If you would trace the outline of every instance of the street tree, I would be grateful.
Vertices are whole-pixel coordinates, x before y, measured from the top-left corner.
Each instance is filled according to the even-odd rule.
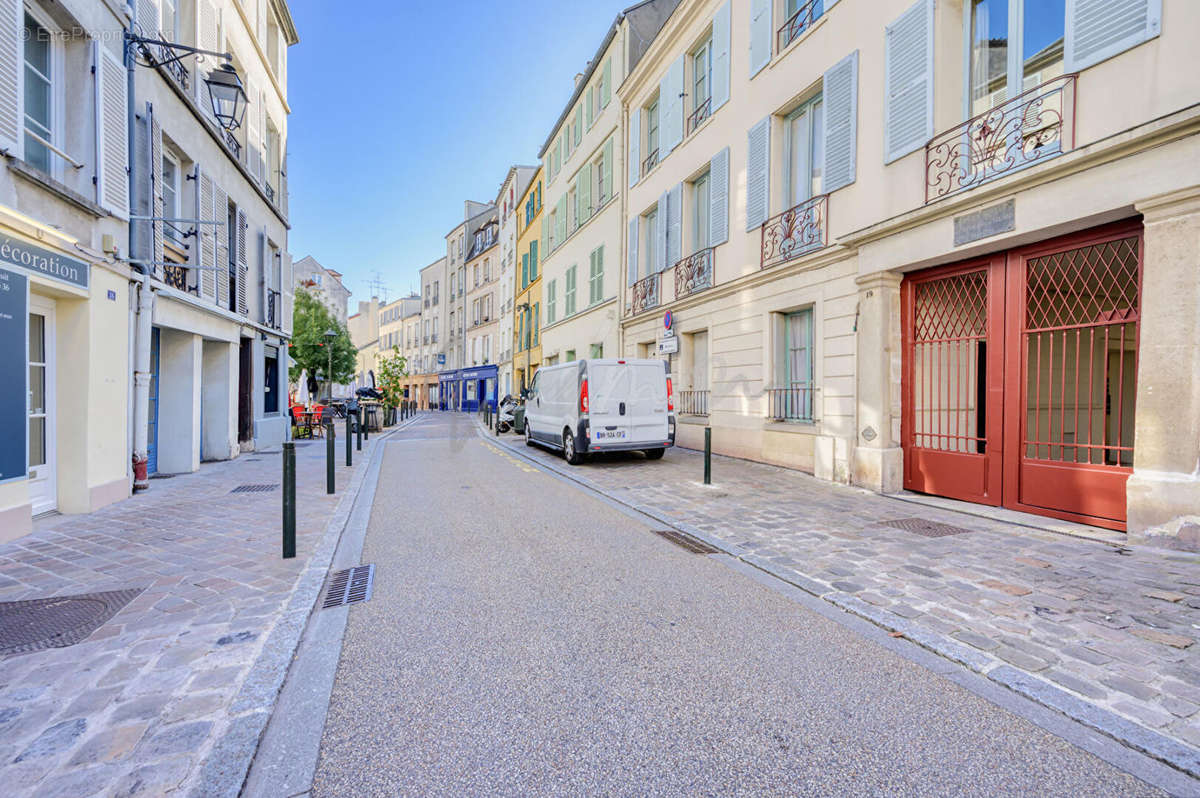
[[[297,381],[302,370],[307,370],[310,375],[316,375],[328,380],[330,376],[330,354],[332,350],[332,382],[344,384],[349,383],[354,374],[357,363],[357,351],[345,326],[338,321],[324,304],[306,290],[298,289],[295,294],[293,316],[293,335],[289,350],[293,363],[289,369],[289,376],[292,382]],[[324,335],[330,329],[336,333],[331,342]]]
[[[406,358],[400,354],[398,347],[393,347],[391,354],[383,355],[377,360],[377,388],[383,393],[386,403],[392,407],[398,407],[404,399],[403,390],[403,381],[408,375]]]

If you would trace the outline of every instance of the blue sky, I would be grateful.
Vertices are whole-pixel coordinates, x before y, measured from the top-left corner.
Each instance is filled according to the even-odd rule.
[[[617,0],[421,3],[404,0],[357,0],[352,13],[347,5],[326,0],[290,0],[290,7],[302,40],[289,50],[289,128],[290,250],[295,260],[310,254],[326,266],[342,272],[351,296],[351,313],[369,296],[372,273],[379,271],[393,299],[417,285],[417,271],[445,253],[444,235],[462,219],[464,199],[493,201],[511,163],[535,164],[537,153],[573,90],[573,78],[593,55],[617,13],[633,0]]]

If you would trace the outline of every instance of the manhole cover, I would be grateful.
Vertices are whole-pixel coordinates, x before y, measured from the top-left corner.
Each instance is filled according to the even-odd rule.
[[[280,486],[277,484],[245,484],[236,487],[229,492],[232,493],[258,493],[271,492]]]
[[[709,554],[720,553],[720,550],[702,541],[672,529],[655,529],[651,532],[692,553],[701,554]]]
[[[341,606],[353,603],[365,602],[371,598],[373,587],[374,564],[370,564],[335,572],[331,578],[322,607],[323,609]]]
[[[920,518],[903,518],[880,522],[879,525],[903,530],[927,537],[933,538],[972,532],[973,530]]]
[[[23,653],[54,647],[66,647],[82,641],[145,589],[137,588],[117,591],[0,603],[0,655]]]

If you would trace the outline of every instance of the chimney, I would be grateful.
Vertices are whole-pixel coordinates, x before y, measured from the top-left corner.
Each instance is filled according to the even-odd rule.
[[[574,84],[576,88],[583,77],[583,73],[576,73],[574,80]]]

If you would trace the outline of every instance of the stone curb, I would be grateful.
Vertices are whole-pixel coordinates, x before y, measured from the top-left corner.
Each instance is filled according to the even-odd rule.
[[[877,608],[852,595],[738,547],[693,526],[665,516],[654,508],[631,502],[615,496],[592,481],[563,466],[543,462],[530,457],[518,446],[495,436],[477,421],[483,437],[525,459],[683,533],[698,539],[747,564],[891,632],[898,633],[918,646],[978,673],[993,682],[1196,778],[1200,778],[1200,750],[1097,706],[1038,677],[1020,670],[992,656],[922,628],[910,621]]]
[[[320,542],[296,583],[279,620],[275,624],[229,709],[230,720],[222,734],[213,744],[189,792],[194,798],[235,797],[240,793],[294,655],[324,583],[337,546],[369,469],[367,460],[356,470],[328,522]],[[380,445],[390,436],[420,419],[418,415],[382,433],[376,433]],[[371,440],[369,458],[375,455],[376,441]]]

